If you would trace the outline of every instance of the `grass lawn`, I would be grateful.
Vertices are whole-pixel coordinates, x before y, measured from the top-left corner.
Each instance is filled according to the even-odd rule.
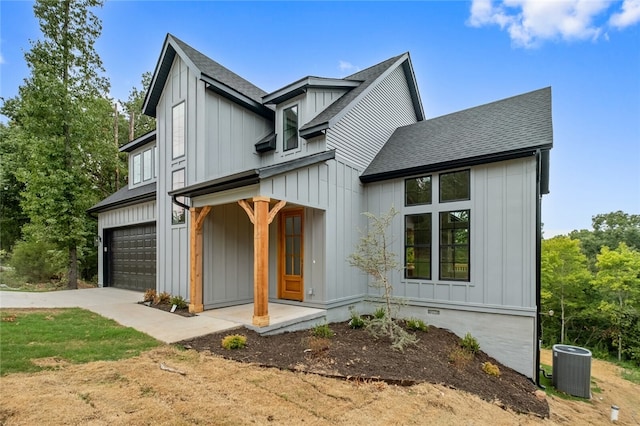
[[[116,360],[136,356],[144,351],[162,344],[153,338],[134,329],[122,326],[114,321],[83,309],[73,308],[71,309],[45,309],[37,310],[5,309],[0,312],[0,375],[18,372],[33,372],[53,368],[63,363],[81,363],[102,360]]]

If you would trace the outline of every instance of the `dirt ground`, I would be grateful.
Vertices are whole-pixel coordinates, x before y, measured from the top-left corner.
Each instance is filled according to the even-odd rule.
[[[534,415],[517,414],[500,403],[485,401],[477,395],[445,386],[424,383],[411,386],[400,386],[362,379],[347,381],[315,374],[261,367],[254,364],[225,359],[208,351],[182,350],[172,346],[163,346],[131,359],[113,362],[96,362],[75,366],[58,359],[33,360],[53,370],[30,374],[12,374],[0,378],[0,425],[64,424],[101,425],[177,425],[200,424],[226,425],[249,424],[361,425],[414,424],[459,425],[539,425],[608,424],[611,404],[620,406],[619,425],[640,425],[640,387],[622,379],[618,367],[593,359],[592,378],[601,391],[589,402],[569,401],[549,396],[550,418],[544,419]],[[543,351],[542,363],[551,364],[549,351]],[[160,366],[179,371],[173,373]]]

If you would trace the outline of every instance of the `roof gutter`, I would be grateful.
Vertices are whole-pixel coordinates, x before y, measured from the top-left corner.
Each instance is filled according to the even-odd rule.
[[[399,170],[395,170],[360,176],[361,183],[368,183],[410,176],[418,174],[434,172],[463,167],[467,167],[496,162],[504,161],[536,155],[539,150],[546,147],[535,148],[529,147],[529,148],[497,154],[490,154],[464,159],[460,159]]]

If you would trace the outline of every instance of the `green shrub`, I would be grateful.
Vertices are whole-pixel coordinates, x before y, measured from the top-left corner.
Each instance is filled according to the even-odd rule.
[[[427,332],[428,330],[428,326],[423,320],[414,318],[409,318],[411,319],[406,320],[406,328],[409,330],[416,331],[420,331]]]
[[[350,308],[350,314],[351,318],[348,324],[351,328],[358,329],[364,327],[365,323],[364,319],[360,316],[360,315],[354,308]]]
[[[246,336],[235,334],[237,335],[228,335],[223,338],[221,342],[222,347],[229,350],[236,349],[243,349],[246,345]]]
[[[20,241],[15,244],[11,260],[11,264],[15,269],[17,274],[33,282],[41,282],[50,280],[61,275],[65,268],[62,253],[51,243],[29,240],[31,241]]]
[[[477,354],[480,350],[480,346],[476,338],[475,338],[468,332],[462,340],[461,338],[460,346],[467,351],[472,354]]]
[[[326,338],[330,338],[334,336],[335,334],[331,329],[328,324],[324,324],[316,325],[312,330],[312,332],[313,336],[317,337]]]
[[[373,316],[374,318],[379,319],[383,319],[386,315],[386,311],[384,307],[380,306],[374,311]]]
[[[187,302],[183,297],[178,295],[179,296],[175,296],[171,297],[170,301],[170,305],[175,305],[179,309],[183,309],[188,307],[188,303]]]

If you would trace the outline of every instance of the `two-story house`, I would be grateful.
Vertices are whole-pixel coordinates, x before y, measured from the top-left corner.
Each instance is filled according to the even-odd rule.
[[[269,301],[325,309],[327,321],[347,319],[349,306],[370,312],[377,295],[366,276],[347,262],[367,224],[363,211],[382,215],[393,205],[399,212],[392,223],[393,249],[405,267],[391,276],[395,294],[405,300],[401,315],[416,317],[462,335],[470,331],[490,355],[533,379],[537,375],[539,295],[540,200],[548,185],[548,151],[552,147],[551,90],[546,88],[429,120],[425,117],[409,53],[401,54],[344,78],[305,77],[269,94],[169,34],[165,40],[142,111],[157,119],[157,130],[122,147],[129,155],[129,186],[91,208],[98,216],[101,236],[99,285],[143,289],[150,287],[189,299],[191,312],[252,303],[254,326],[269,326]]]

